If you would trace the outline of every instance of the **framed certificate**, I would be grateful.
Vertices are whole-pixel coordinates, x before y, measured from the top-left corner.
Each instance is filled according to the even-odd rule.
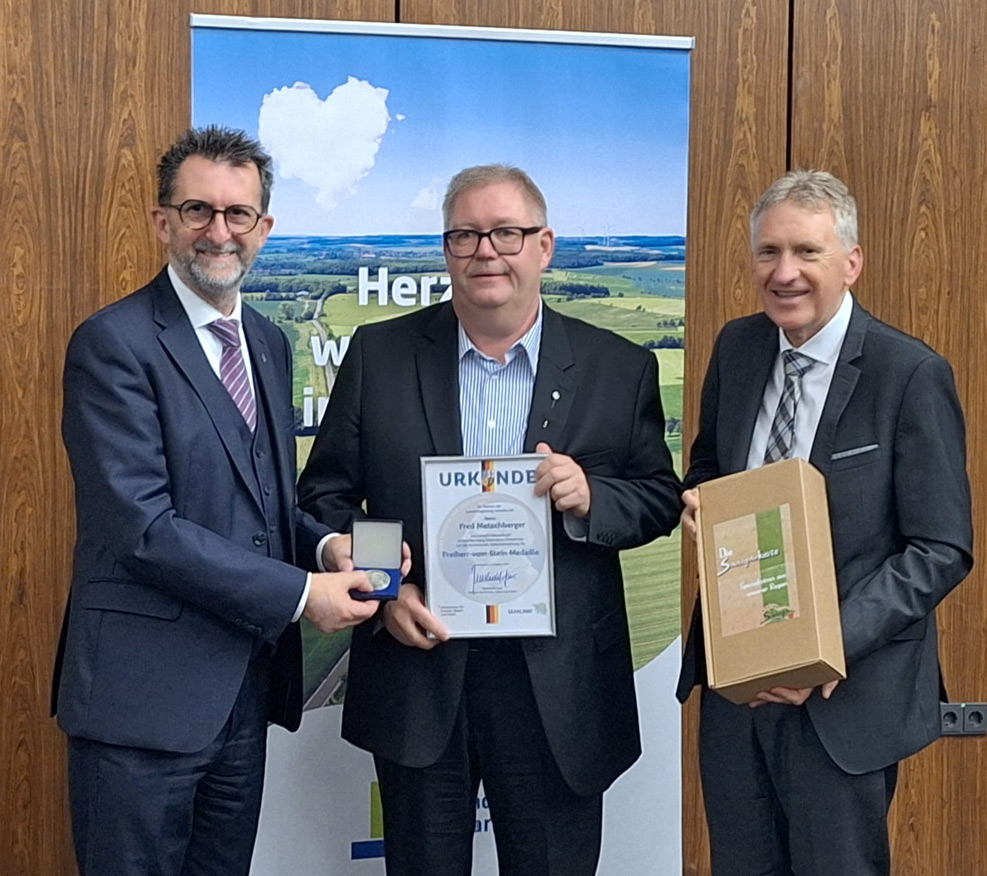
[[[495,457],[421,457],[427,606],[447,627],[452,637],[552,636],[556,635],[550,498],[534,496],[535,471],[544,454]]]

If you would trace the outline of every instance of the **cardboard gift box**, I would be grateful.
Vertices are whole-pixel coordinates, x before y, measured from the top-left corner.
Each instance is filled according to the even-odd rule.
[[[814,467],[802,459],[791,459],[707,482],[698,487],[700,506],[696,516],[700,588],[709,686],[734,703],[748,703],[758,692],[776,686],[803,688],[845,678],[845,665],[825,479]]]

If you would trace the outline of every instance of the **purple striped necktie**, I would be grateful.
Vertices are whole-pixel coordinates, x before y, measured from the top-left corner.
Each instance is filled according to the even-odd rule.
[[[222,343],[222,351],[220,363],[220,378],[243,417],[252,433],[256,426],[256,405],[241,349],[239,329],[239,321],[234,319],[218,319],[207,326]]]

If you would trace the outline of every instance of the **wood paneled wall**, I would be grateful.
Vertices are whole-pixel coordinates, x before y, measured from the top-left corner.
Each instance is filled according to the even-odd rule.
[[[71,330],[90,312],[133,289],[160,267],[161,254],[148,225],[155,160],[189,120],[189,12],[694,35],[688,248],[686,439],[696,420],[699,385],[716,331],[725,320],[756,309],[747,276],[747,213],[758,194],[791,164],[826,167],[844,175],[859,196],[867,261],[859,297],[874,313],[928,340],[953,360],[970,424],[971,446],[985,421],[984,378],[975,340],[983,331],[985,306],[980,299],[987,225],[982,195],[986,169],[982,130],[987,100],[982,53],[987,14],[979,0],[703,0],[198,0],[0,0],[0,228],[0,304],[0,496],[0,873],[9,876],[74,874],[65,798],[63,740],[47,716],[48,678],[69,576],[73,528],[71,479],[58,436],[62,355]],[[893,817],[897,875],[977,874],[987,849],[984,821],[973,806],[987,785],[984,740],[952,739],[906,764]],[[987,598],[972,580],[951,598],[942,613],[944,659],[955,695],[987,701]],[[709,873],[696,763],[694,702],[684,717],[684,873]],[[972,453],[978,543],[984,539],[987,466]],[[694,594],[694,567],[686,565],[683,604],[687,611]]]
[[[792,165],[828,169],[847,180],[858,201],[865,266],[856,289],[860,302],[877,316],[923,339],[952,362],[968,424],[968,468],[973,488],[976,552],[982,565],[939,608],[940,650],[948,692],[953,700],[987,702],[987,598],[982,553],[987,533],[987,458],[980,452],[987,429],[987,366],[978,344],[987,334],[987,298],[984,293],[987,258],[987,80],[984,55],[987,32],[987,5],[979,0],[797,0],[793,32],[790,144]],[[987,798],[987,737],[947,737],[903,764],[891,819],[895,876],[970,876],[987,873],[987,814],[974,802]]]
[[[189,12],[394,21],[394,0],[0,0],[0,279],[0,589],[0,872],[5,876],[67,876],[76,872],[71,848],[64,774],[64,739],[47,714],[52,659],[69,580],[74,529],[71,479],[59,436],[62,358],[71,330],[89,313],[144,283],[160,266],[163,257],[149,225],[148,210],[155,196],[154,167],[160,154],[189,121]]]

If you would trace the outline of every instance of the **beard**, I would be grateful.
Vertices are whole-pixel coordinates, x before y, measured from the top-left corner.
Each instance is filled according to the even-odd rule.
[[[176,269],[186,284],[215,306],[227,302],[237,294],[243,278],[252,264],[253,258],[244,254],[244,247],[231,240],[220,246],[213,245],[206,240],[200,239],[184,252],[172,252],[171,256]],[[199,253],[223,254],[234,253],[237,257],[236,261],[223,268],[208,268],[196,258]]]

